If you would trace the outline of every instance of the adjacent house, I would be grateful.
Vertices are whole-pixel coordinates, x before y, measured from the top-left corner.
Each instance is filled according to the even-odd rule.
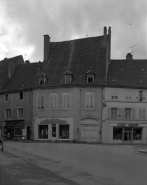
[[[133,59],[131,53],[127,54],[127,55],[125,60],[112,60],[109,66],[108,79],[107,88],[106,86],[104,90],[103,109],[102,138],[102,143],[131,144],[147,144],[147,60]]]

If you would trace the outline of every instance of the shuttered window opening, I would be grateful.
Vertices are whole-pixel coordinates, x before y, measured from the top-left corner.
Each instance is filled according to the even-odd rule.
[[[146,111],[146,109],[142,108],[140,108],[139,111],[139,119],[144,120],[145,120],[146,116],[145,117]]]
[[[63,93],[62,98],[62,110],[71,110],[71,94],[69,93]]]
[[[95,97],[94,99],[94,93],[88,92],[86,93],[85,94],[85,109],[88,110],[93,110],[94,108],[94,101]]]
[[[49,109],[52,110],[58,110],[58,95],[56,94],[50,94],[49,97]]]
[[[39,96],[38,94],[37,101],[37,106],[38,110],[44,110],[45,108],[45,96],[41,94]]]

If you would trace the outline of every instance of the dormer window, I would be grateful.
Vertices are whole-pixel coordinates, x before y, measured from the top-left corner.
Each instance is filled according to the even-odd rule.
[[[70,84],[72,81],[72,76],[73,76],[71,72],[68,70],[64,73],[65,82],[66,84]]]
[[[47,80],[45,73],[41,73],[41,75],[39,77],[39,84],[40,86],[44,86]]]
[[[87,83],[94,83],[95,78],[95,74],[92,70],[88,70],[90,71],[86,72],[87,76]]]

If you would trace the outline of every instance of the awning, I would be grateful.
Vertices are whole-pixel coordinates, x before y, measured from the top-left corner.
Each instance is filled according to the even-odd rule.
[[[15,122],[11,121],[13,122],[6,122],[5,128],[6,127],[18,127],[22,128],[23,126],[23,122]]]

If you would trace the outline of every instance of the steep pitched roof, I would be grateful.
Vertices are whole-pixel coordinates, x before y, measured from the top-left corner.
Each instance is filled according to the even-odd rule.
[[[117,86],[140,88],[147,88],[147,60],[131,59],[133,60],[111,60],[111,64],[109,65],[108,76],[108,86],[114,86],[119,87]]]
[[[47,79],[46,86],[53,86],[68,85],[64,83],[64,74],[68,69],[73,75],[73,80],[70,86],[75,85],[88,85],[86,79],[86,71],[92,70],[95,74],[95,85],[106,85],[106,63],[107,41],[107,37],[102,36],[98,37],[94,37],[74,40],[61,42],[51,42],[51,50],[48,63],[43,62],[41,63],[33,63],[22,65],[18,65],[15,73],[9,83],[4,87],[3,91],[20,90],[18,89],[24,88],[39,87],[38,73],[42,71],[46,74]]]
[[[14,63],[13,64],[15,68],[18,64],[20,64],[24,63],[23,58],[20,54],[20,56],[18,56],[12,58],[8,58],[7,60],[7,58],[1,61],[0,62],[0,92],[8,80],[9,65],[10,63]]]

